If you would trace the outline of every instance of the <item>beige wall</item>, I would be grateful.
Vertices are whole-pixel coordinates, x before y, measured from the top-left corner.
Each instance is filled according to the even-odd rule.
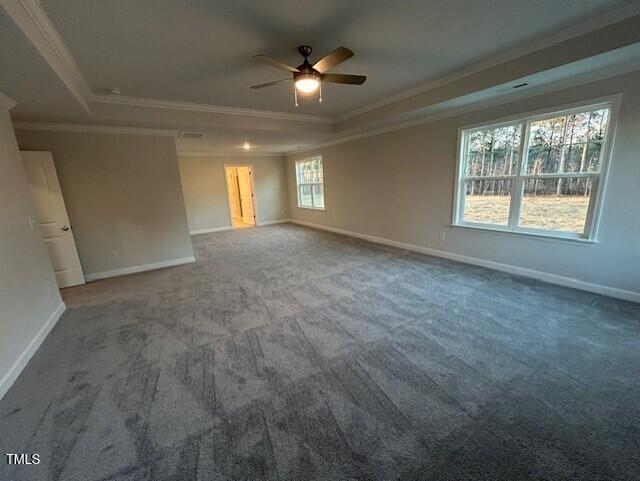
[[[420,125],[290,156],[287,167],[291,219],[298,220],[461,255],[512,265],[633,292],[640,291],[640,74],[636,72],[615,78]],[[587,245],[451,227],[458,127],[493,120],[506,116],[622,92],[623,96],[609,177],[600,225],[598,245]],[[324,163],[326,212],[297,208],[294,160],[321,153]],[[439,231],[446,234],[445,241],[438,238]]]
[[[230,227],[230,218],[225,178],[224,165],[253,165],[253,170],[256,201],[256,215],[258,224],[287,219],[289,214],[286,183],[285,162],[282,157],[229,157],[196,155],[198,156],[180,155],[179,161],[186,208],[190,230],[195,231]]]
[[[174,139],[168,136],[18,130],[16,134],[21,150],[47,150],[52,152],[85,275],[90,278],[96,274],[192,257],[193,253],[188,231]]]
[[[33,207],[11,121],[7,110],[0,106],[0,399],[28,360],[28,355],[21,360],[21,356],[43,328],[62,302],[37,222],[31,227],[30,219],[35,219],[35,211]],[[17,361],[18,366],[12,370]]]

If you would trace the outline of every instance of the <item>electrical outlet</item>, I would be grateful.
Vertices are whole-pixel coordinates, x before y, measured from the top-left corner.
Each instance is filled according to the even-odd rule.
[[[444,231],[440,231],[439,234],[439,239],[444,241],[446,236]]]

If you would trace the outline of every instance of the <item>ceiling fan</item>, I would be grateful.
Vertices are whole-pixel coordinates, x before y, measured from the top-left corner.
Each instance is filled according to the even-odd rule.
[[[265,55],[255,55],[253,58],[280,69],[288,71],[293,75],[289,78],[252,86],[250,88],[259,89],[287,82],[293,82],[295,103],[298,107],[297,98],[298,92],[304,95],[310,95],[319,89],[319,102],[322,102],[322,81],[341,84],[362,85],[365,81],[367,76],[344,74],[332,74],[326,72],[353,56],[353,52],[346,47],[339,47],[312,65],[307,61],[313,49],[309,46],[299,46],[298,51],[304,58],[304,62],[299,67],[294,67]]]

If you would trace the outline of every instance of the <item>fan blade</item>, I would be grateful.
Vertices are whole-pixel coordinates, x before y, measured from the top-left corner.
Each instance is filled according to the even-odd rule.
[[[270,82],[251,86],[250,88],[253,89],[259,89],[272,86],[275,85],[286,82],[291,82],[291,78],[287,78],[289,79],[284,79]]]
[[[339,47],[314,64],[313,68],[322,74],[353,56],[353,52],[345,47]]]
[[[290,66],[282,62],[267,56],[263,55],[256,55],[252,58],[263,62],[280,69],[295,73],[300,72],[297,68]]]
[[[366,79],[366,76],[345,74],[322,74],[322,80],[327,82],[345,84],[360,85],[364,83]]]

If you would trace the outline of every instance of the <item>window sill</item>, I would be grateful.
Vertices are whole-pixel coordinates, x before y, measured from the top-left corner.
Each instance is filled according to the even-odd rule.
[[[459,228],[467,230],[482,231],[490,232],[545,241],[564,243],[574,243],[582,245],[589,246],[598,244],[598,241],[590,239],[542,233],[540,232],[528,232],[503,229],[498,227],[461,224],[451,224],[450,227],[455,228]]]
[[[315,210],[318,211],[326,211],[326,208],[308,206],[304,206],[298,205],[297,207],[301,209]]]

